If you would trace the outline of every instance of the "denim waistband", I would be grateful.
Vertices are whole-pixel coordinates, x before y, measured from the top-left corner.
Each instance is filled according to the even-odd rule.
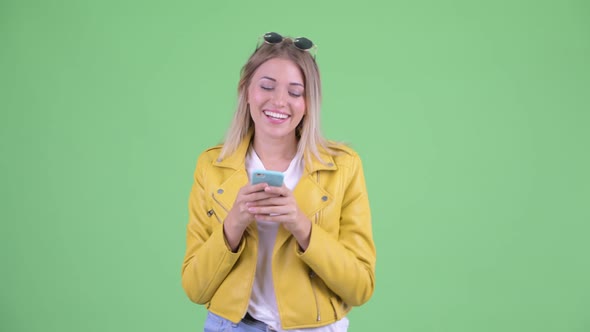
[[[246,313],[246,314],[242,320],[243,323],[256,328],[262,331],[267,331],[267,329],[271,331],[274,330],[271,328],[265,323],[256,319],[253,317],[248,313]]]

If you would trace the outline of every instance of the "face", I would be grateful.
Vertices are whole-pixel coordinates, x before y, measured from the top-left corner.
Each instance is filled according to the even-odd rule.
[[[292,60],[275,58],[267,61],[258,67],[253,76],[248,89],[248,102],[250,106],[250,114],[254,122],[256,135],[260,138],[286,138],[294,137],[296,128],[305,114],[305,89],[303,76],[298,66]]]

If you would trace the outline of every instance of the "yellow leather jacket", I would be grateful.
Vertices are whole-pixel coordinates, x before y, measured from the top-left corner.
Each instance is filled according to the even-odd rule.
[[[344,146],[337,146],[337,155],[320,154],[325,164],[315,160],[305,164],[305,170],[294,192],[299,207],[312,222],[310,242],[305,252],[301,252],[294,237],[281,226],[273,249],[272,272],[279,314],[284,329],[317,327],[333,323],[346,315],[352,306],[357,306],[367,302],[374,292],[376,252],[372,236],[371,219],[368,197],[360,158],[352,149]],[[198,160],[189,201],[189,220],[187,228],[186,252],[182,268],[182,285],[189,298],[194,302],[206,305],[209,311],[236,323],[242,319],[247,310],[254,279],[257,260],[258,236],[255,221],[246,229],[237,252],[233,253],[226,244],[222,224],[232,206],[239,189],[249,181],[245,168],[245,159],[250,139],[243,142],[235,153],[223,160],[217,160],[221,147],[217,146],[202,153]]]

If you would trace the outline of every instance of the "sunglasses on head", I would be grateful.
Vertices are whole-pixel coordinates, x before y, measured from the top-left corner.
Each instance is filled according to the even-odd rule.
[[[309,39],[304,37],[300,37],[294,38],[285,37],[275,32],[269,32],[264,34],[262,38],[263,38],[265,43],[270,44],[277,44],[281,43],[284,39],[290,39],[293,41],[293,45],[298,49],[302,51],[306,51],[310,53],[315,60],[315,51],[317,50],[317,46]]]

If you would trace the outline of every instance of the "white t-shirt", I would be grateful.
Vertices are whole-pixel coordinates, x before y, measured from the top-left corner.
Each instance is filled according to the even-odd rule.
[[[276,331],[286,331],[281,329],[281,325],[277,307],[272,276],[272,253],[278,230],[279,223],[271,222],[260,220],[256,220],[259,237],[258,248],[257,267],[252,291],[249,303],[248,311],[252,317],[265,323],[271,327]],[[287,188],[293,190],[297,184],[303,173],[304,167],[302,158],[294,158],[284,173],[284,181]],[[348,320],[345,316],[343,319],[326,326],[315,328],[288,330],[288,332],[342,332],[347,330],[349,324]],[[262,162],[252,147],[250,147],[245,162],[248,175],[255,169],[265,169]]]

